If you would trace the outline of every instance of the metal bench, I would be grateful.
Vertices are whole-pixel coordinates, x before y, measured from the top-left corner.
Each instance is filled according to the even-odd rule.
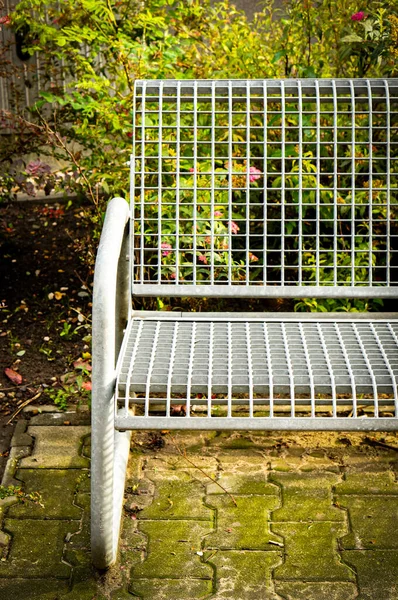
[[[131,211],[123,198],[112,199],[108,207],[97,258],[94,287],[93,324],[92,475],[92,552],[95,565],[105,569],[116,557],[130,432],[137,429],[282,430],[394,430],[398,424],[398,312],[231,312],[225,299],[267,299],[303,299],[314,306],[322,300],[335,298],[337,309],[342,298],[384,303],[383,310],[390,310],[398,289],[398,80],[308,80],[270,81],[136,81],[134,99],[133,150],[131,161]],[[132,296],[223,298],[227,312],[132,311]]]

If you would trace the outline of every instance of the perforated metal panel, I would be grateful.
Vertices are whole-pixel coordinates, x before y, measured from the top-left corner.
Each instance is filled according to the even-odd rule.
[[[168,81],[136,82],[134,108],[134,157],[132,161],[132,189],[134,225],[134,257],[133,276],[136,294],[157,295],[216,295],[341,296],[338,286],[350,287],[344,293],[354,296],[386,296],[396,294],[389,286],[397,284],[398,215],[398,79],[384,80]]]
[[[338,418],[342,429],[351,418],[398,418],[398,323],[359,321],[349,322],[305,321],[223,320],[221,315],[218,320],[136,319],[132,321],[126,340],[117,383],[117,403],[125,407],[119,416],[128,419],[131,402],[138,404],[135,420],[138,425],[145,418],[149,428],[164,416],[171,420],[169,427],[182,428],[181,418],[202,417],[210,418],[206,428],[218,428],[218,420],[246,418],[246,425],[251,428],[249,421],[259,419],[267,429],[267,420],[276,418]]]

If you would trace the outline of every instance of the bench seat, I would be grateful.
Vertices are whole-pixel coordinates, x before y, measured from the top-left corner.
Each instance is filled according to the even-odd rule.
[[[372,318],[346,319],[332,314],[322,318],[300,318],[297,313],[246,318],[235,313],[231,319],[222,314],[209,316],[203,314],[196,318],[191,314],[176,316],[172,313],[163,318],[156,313],[152,316],[133,318],[130,322],[121,351],[116,388],[116,403],[124,408],[118,415],[117,427],[145,427],[144,420],[149,428],[182,428],[181,417],[194,417],[203,419],[200,429],[216,429],[228,419],[233,422],[244,417],[243,426],[250,429],[250,419],[260,420],[262,429],[267,429],[273,419],[290,416],[341,418],[340,428],[345,428],[350,417],[389,418],[398,414],[397,380],[398,376],[398,319]],[[136,405],[133,422],[130,413],[131,404]],[[261,425],[256,422],[252,427],[257,428]]]

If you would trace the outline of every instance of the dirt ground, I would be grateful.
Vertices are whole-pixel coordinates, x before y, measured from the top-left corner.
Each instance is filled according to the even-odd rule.
[[[26,202],[9,204],[0,206],[0,453],[0,466],[5,459],[12,430],[13,416],[24,404],[30,402],[51,404],[58,391],[76,392],[69,394],[71,402],[81,400],[87,392],[71,384],[83,370],[79,367],[84,366],[85,380],[89,380],[90,358],[90,320],[93,250],[95,246],[89,221],[90,211],[86,208],[57,204],[51,205]],[[71,373],[69,380],[64,376]]]

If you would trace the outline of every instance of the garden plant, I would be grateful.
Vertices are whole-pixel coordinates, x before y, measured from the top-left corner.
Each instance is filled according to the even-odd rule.
[[[10,142],[2,151],[3,170],[0,176],[0,196],[8,198],[22,191],[34,195],[39,189],[73,192],[91,201],[95,211],[91,215],[95,241],[107,199],[118,194],[128,199],[129,161],[131,150],[132,93],[136,79],[363,77],[394,76],[397,72],[398,38],[398,15],[396,7],[385,1],[370,1],[364,9],[356,0],[286,1],[276,10],[271,0],[265,0],[252,23],[227,0],[213,3],[208,0],[150,0],[144,3],[137,0],[65,0],[52,4],[39,0],[21,0],[13,13],[2,16],[2,26],[14,31],[25,57],[32,57],[25,66],[32,77],[37,75],[37,58],[40,65],[41,92],[36,104],[23,111],[2,111],[2,125],[11,131]],[[206,147],[198,141],[199,164],[194,164],[188,148],[182,167],[180,196],[182,225],[186,246],[180,248],[181,273],[176,273],[168,266],[172,260],[174,231],[162,236],[161,248],[153,248],[162,257],[164,278],[189,278],[193,268],[205,279],[212,264],[219,279],[228,265],[227,246],[232,233],[234,247],[239,250],[241,195],[250,193],[255,219],[260,207],[264,166],[254,150],[249,162],[239,147],[239,133],[237,129],[232,164],[216,164],[216,190],[212,197],[210,167],[206,162]],[[308,235],[317,186],[328,187],[328,180],[319,181],[312,143],[316,134],[314,118],[308,117],[307,149],[300,162],[308,188],[302,199],[304,225]],[[277,155],[281,124],[277,120],[269,125],[269,176],[277,190],[281,160],[289,165],[289,187],[294,188],[299,178],[298,148],[287,143],[284,156]],[[176,208],[175,160],[172,134],[163,144],[162,153],[169,157],[170,178],[162,204],[162,219],[173,218]],[[366,137],[356,137],[358,157],[356,172],[364,189],[355,198],[357,215],[366,212],[370,193],[366,169]],[[367,303],[329,300],[315,302],[307,300],[296,303],[298,310],[360,310],[378,307],[377,301]],[[192,189],[200,188],[198,200],[200,214],[197,231],[202,249],[200,256],[192,257],[189,252],[193,216]],[[373,180],[373,220],[382,222],[387,208],[383,177]],[[293,249],[298,197],[294,189],[285,200]],[[153,212],[146,224],[149,247],[156,228],[157,203],[155,191],[146,199]],[[224,188],[229,177],[233,177],[234,213],[226,215],[227,192]],[[250,272],[253,279],[262,266],[261,248],[250,256]],[[359,228],[357,242],[364,252],[357,255],[358,266],[368,253],[366,231]],[[322,219],[329,220],[332,200],[326,190],[322,195]],[[352,198],[343,195],[338,200],[342,217],[350,214]],[[331,277],[330,261],[333,257],[325,251],[323,278]],[[241,276],[242,257],[235,253],[233,268],[237,279]],[[153,143],[154,160],[146,175],[155,181],[157,146]],[[368,115],[358,115],[354,125],[365,133]],[[46,154],[58,158],[60,166],[54,170],[45,161]],[[308,251],[308,279],[314,276],[310,241]],[[215,237],[209,238],[211,210],[215,219]],[[297,126],[297,115],[287,115],[286,126]],[[351,120],[348,114],[338,126],[349,129]],[[325,145],[324,152],[332,163],[332,147]],[[200,124],[204,132],[209,119],[203,114]],[[7,76],[12,66],[6,65],[0,75]],[[281,211],[275,191],[275,214]],[[252,115],[260,127],[262,115]],[[344,252],[340,252],[340,266],[344,268]],[[347,134],[343,143],[354,143]],[[29,153],[29,158],[24,165],[22,156]],[[342,245],[347,231],[341,231]],[[32,161],[32,151],[39,157]]]

